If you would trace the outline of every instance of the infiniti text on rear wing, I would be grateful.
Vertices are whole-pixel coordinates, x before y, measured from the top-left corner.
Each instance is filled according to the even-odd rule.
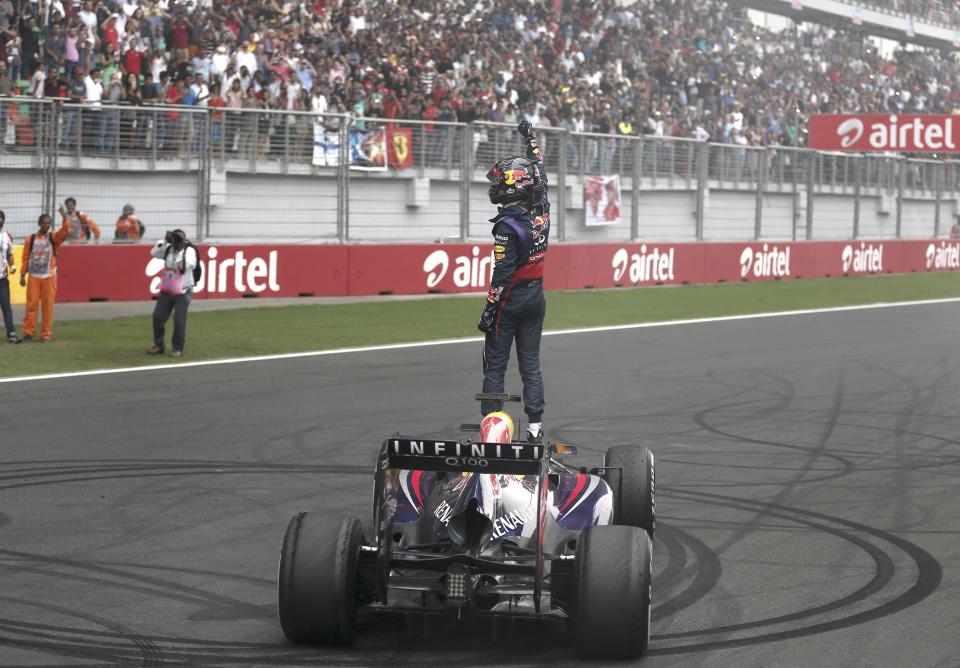
[[[508,444],[463,442],[428,439],[398,438],[388,438],[383,449],[385,456],[384,468],[396,468],[431,471],[507,473],[512,474],[540,474],[541,464],[547,450],[547,446],[540,444],[512,443]]]

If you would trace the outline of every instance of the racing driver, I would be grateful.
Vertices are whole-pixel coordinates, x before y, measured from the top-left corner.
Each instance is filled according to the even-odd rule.
[[[499,160],[487,173],[490,201],[498,206],[498,213],[491,221],[493,225],[495,263],[485,306],[477,327],[486,334],[483,356],[483,393],[503,393],[504,378],[514,339],[523,387],[524,410],[528,418],[527,438],[529,442],[542,442],[543,434],[544,387],[540,367],[540,344],[546,305],[543,289],[544,262],[548,247],[549,225],[549,202],[547,196],[547,176],[533,126],[526,120],[520,122],[517,129],[523,139],[527,157],[511,156]],[[485,401],[480,404],[484,416],[496,410],[495,402]]]

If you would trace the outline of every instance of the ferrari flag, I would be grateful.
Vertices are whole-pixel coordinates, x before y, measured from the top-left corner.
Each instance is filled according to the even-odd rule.
[[[413,165],[413,135],[412,128],[401,128],[392,125],[388,127],[387,138],[388,164],[395,169],[404,169]]]

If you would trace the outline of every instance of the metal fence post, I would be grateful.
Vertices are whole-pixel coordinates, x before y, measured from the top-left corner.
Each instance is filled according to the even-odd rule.
[[[633,153],[632,170],[631,213],[631,241],[637,241],[640,235],[639,224],[640,194],[641,183],[642,151],[643,140],[640,136],[632,140]]]
[[[467,241],[470,231],[470,195],[474,158],[475,129],[473,123],[462,126],[462,133],[460,171],[459,179],[460,183],[460,204],[459,208],[460,220],[460,240]]]
[[[859,157],[853,157],[854,171],[854,209],[852,238],[856,241],[860,236],[861,196],[862,166],[862,159]]]
[[[698,145],[697,149],[698,161],[696,195],[695,226],[695,236],[697,241],[702,241],[704,234],[704,224],[707,188],[709,187],[708,180],[708,170],[710,145],[704,141]]]
[[[36,141],[43,151],[41,166],[43,170],[43,188],[41,206],[41,212],[52,213],[56,207],[58,151],[58,126],[61,108],[59,103],[42,104],[37,110],[41,125],[41,131]]]
[[[763,161],[758,165],[757,174],[757,183],[755,197],[755,220],[754,239],[759,240],[762,234],[763,202],[763,195],[766,184],[770,148],[765,148],[755,152],[758,162]]]
[[[197,168],[198,176],[197,239],[201,241],[209,237],[211,189],[211,173],[212,151],[211,139],[212,135],[210,111],[206,111],[200,118],[201,126]]]
[[[806,152],[809,164],[807,176],[806,224],[805,238],[808,240],[813,240],[814,205],[815,195],[816,165],[816,154],[812,152]]]
[[[903,205],[906,176],[906,161],[903,157],[897,159],[897,190],[896,213],[896,227],[895,238],[900,239],[902,230]]]
[[[558,214],[557,218],[558,230],[557,235],[559,241],[564,241],[566,236],[566,211],[567,151],[567,130],[562,130],[559,134],[559,145],[558,156],[559,162],[557,170],[557,180],[558,188],[556,201]]]
[[[938,238],[940,234],[941,224],[941,212],[942,196],[944,183],[945,165],[941,162],[936,166],[935,177],[935,205],[934,228],[934,238]]]
[[[342,243],[349,240],[349,125],[352,121],[348,118],[341,116],[338,128],[339,142],[337,180],[337,240]]]
[[[798,160],[802,160],[802,153],[794,151],[791,152],[791,182],[792,204],[791,237],[793,241],[797,241],[797,226],[799,214],[799,199],[797,173]]]

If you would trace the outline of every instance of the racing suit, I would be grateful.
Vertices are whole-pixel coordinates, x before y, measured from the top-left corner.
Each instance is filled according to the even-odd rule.
[[[487,298],[487,310],[494,310],[494,326],[486,335],[483,356],[483,393],[503,393],[504,379],[513,341],[516,340],[517,356],[523,387],[524,410],[530,422],[540,422],[544,407],[544,389],[540,366],[540,344],[546,305],[543,289],[544,263],[548,248],[550,206],[545,190],[542,198],[529,213],[508,207],[504,208],[491,221],[493,225],[495,263]],[[543,168],[543,156],[532,133],[525,140],[527,157],[538,164],[545,187],[547,174]],[[483,401],[481,411],[484,416],[496,410],[495,402]]]

